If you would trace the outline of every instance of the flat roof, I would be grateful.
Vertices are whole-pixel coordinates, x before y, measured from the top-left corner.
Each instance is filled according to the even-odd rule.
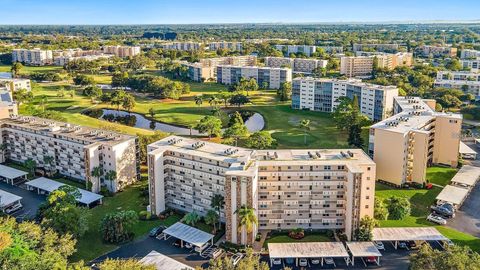
[[[22,177],[28,174],[27,172],[3,165],[0,164],[0,176],[5,178],[12,179]]]
[[[346,244],[348,249],[354,258],[355,257],[370,257],[374,256],[377,257],[383,256],[382,255],[373,242],[347,242]]]
[[[163,233],[174,237],[178,239],[182,240],[198,247],[201,247],[215,236],[211,234],[190,226],[182,223],[181,222],[177,222],[163,231]]]
[[[16,195],[5,191],[0,189],[0,208],[2,208],[22,199],[22,197]]]
[[[432,227],[391,227],[389,228],[374,228],[372,232],[373,234],[373,241],[415,241],[419,240],[430,241],[442,241],[448,239],[440,233],[436,228]]]
[[[60,188],[61,187],[66,185],[66,184],[53,180],[43,177],[42,177],[26,182],[25,184],[31,187],[37,188],[48,192],[52,192]],[[103,198],[103,196],[83,189],[78,188],[79,192],[80,192],[81,196],[77,201],[78,202],[88,205],[99,200]]]
[[[439,200],[446,202],[449,202],[455,205],[459,205],[462,204],[466,197],[468,196],[469,190],[465,188],[450,185],[446,185],[442,190],[437,196],[436,199]]]
[[[477,152],[463,142],[461,140],[460,142],[459,153],[462,154],[477,154]]]
[[[464,165],[451,180],[452,183],[464,184],[470,186],[474,186],[480,178],[480,167],[473,166],[469,165]]]
[[[299,242],[297,243],[268,243],[269,257],[272,258],[310,258],[333,257],[348,257],[349,255],[345,247],[342,243],[338,242]]]
[[[154,250],[152,250],[152,251],[140,260],[140,262],[144,265],[153,265],[158,270],[189,270],[193,270],[194,268],[173,259],[158,252]]]

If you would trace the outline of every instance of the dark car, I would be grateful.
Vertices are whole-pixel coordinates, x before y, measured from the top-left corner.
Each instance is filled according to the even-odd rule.
[[[431,206],[431,210],[436,214],[446,218],[451,218],[455,217],[455,215],[453,207],[451,204],[446,203],[444,204]]]
[[[149,233],[150,238],[151,237],[155,237],[157,236],[165,230],[167,228],[164,226],[154,227]]]

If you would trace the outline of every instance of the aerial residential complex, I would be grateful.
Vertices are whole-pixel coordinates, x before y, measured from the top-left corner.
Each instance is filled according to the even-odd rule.
[[[326,68],[328,61],[326,60],[308,59],[300,58],[278,57],[265,57],[265,65],[268,67],[274,67],[278,68],[283,67],[287,67],[292,68],[294,73],[312,73],[318,68]]]
[[[305,54],[307,56],[311,56],[315,51],[316,53],[316,46],[306,45],[275,45],[275,47],[276,49],[287,53],[287,55],[294,53],[294,54],[301,53]]]
[[[457,71],[437,71],[437,77],[434,83],[434,87],[442,87],[460,89],[467,93],[471,93],[477,97],[480,96],[480,73],[473,72]]]
[[[249,79],[254,78],[261,87],[264,83],[268,84],[265,86],[270,89],[279,89],[284,82],[292,82],[292,70],[289,68],[277,68],[254,66],[244,66],[222,65],[217,65],[217,82],[228,85],[240,82],[241,78]]]
[[[14,49],[12,52],[12,62],[20,62],[26,65],[39,66],[48,65],[53,63],[53,54],[51,50],[42,50],[38,48],[33,49]]]
[[[210,58],[200,59],[200,61],[196,63],[182,62],[180,63],[188,68],[188,78],[194,81],[200,82],[204,81],[215,80],[216,78],[217,66],[220,65],[250,66],[256,65],[257,61],[257,56],[232,56],[230,57]]]
[[[323,79],[307,77],[305,78],[295,78],[292,82],[292,109],[306,109],[314,111],[329,112],[333,112],[340,103],[339,97],[347,97],[353,100],[354,96],[358,97],[361,112],[374,121],[380,121],[390,116],[393,109],[393,98],[398,96],[398,88],[394,86],[384,86],[365,83],[355,79],[344,80],[332,79]]]
[[[469,49],[465,49],[461,50],[460,58],[463,59],[475,59],[480,58],[480,51]]]
[[[148,163],[150,198],[150,209],[153,214],[159,214],[169,207],[188,212],[196,211],[200,215],[205,215],[209,209],[213,195],[218,194],[225,197],[225,206],[221,214],[221,219],[226,222],[226,240],[235,243],[252,244],[259,229],[291,229],[295,228],[314,229],[343,229],[350,240],[363,216],[373,216],[375,181],[375,163],[360,149],[313,150],[253,150],[173,136],[169,136],[148,146]],[[260,225],[255,226],[253,233],[248,234],[244,231],[239,230],[239,219],[235,211],[244,205],[254,208]]]
[[[435,100],[423,100],[417,97],[394,97],[394,112],[393,116],[371,126],[369,141],[369,153],[375,161],[377,170],[376,179],[400,186],[406,184],[417,183],[422,184],[426,182],[426,167],[433,164],[439,164],[454,167],[458,166],[458,160],[462,120],[462,114],[435,112]]]
[[[424,57],[455,57],[457,54],[457,48],[454,48],[450,46],[433,46],[425,45],[418,48],[418,50],[419,54]]]
[[[28,159],[33,159],[39,168],[47,170],[53,169],[54,171],[82,182],[90,182],[92,191],[99,192],[102,186],[113,192],[117,191],[137,180],[139,171],[138,164],[137,141],[136,137],[116,133],[109,131],[91,128],[29,116],[11,116],[13,117],[0,119],[0,144],[6,144],[5,155],[6,159],[24,163]],[[100,177],[93,176],[92,171],[97,167],[102,167],[104,174]],[[44,161],[46,156],[53,157],[53,162],[48,164]],[[114,178],[108,178],[106,174],[111,171],[116,172]],[[6,160],[0,160],[1,164]]]
[[[373,50],[379,52],[391,52],[389,53],[397,52],[399,48],[399,45],[397,44],[353,44],[353,46],[352,48],[354,52],[368,50],[366,49]]]
[[[411,66],[413,63],[413,54],[411,53],[400,52],[393,54],[386,53],[380,52],[369,52],[357,51],[355,56],[341,57],[340,69],[340,73],[345,75],[348,77],[354,77],[358,76],[361,77],[370,76],[373,70],[374,64],[376,60],[378,68],[386,69],[391,70],[399,66]]]
[[[138,46],[122,46],[119,45],[115,46],[103,46],[102,50],[104,54],[112,54],[118,57],[124,58],[125,57],[132,57],[138,54],[140,54],[141,50],[142,49]]]

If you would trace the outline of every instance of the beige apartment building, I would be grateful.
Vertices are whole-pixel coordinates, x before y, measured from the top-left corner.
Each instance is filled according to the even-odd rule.
[[[434,87],[440,87],[449,88],[460,89],[466,93],[472,94],[476,97],[480,96],[480,73],[475,72],[475,69],[470,71],[438,71],[437,74],[436,79],[434,82]]]
[[[361,74],[365,74],[364,71],[373,70],[373,66],[375,61],[376,61],[378,67],[384,69],[388,70],[392,70],[399,66],[408,66],[408,67],[413,65],[413,53],[401,52],[395,53],[395,54],[379,52],[371,52],[357,51],[356,53],[357,61],[353,61],[347,62],[345,69],[346,74],[355,74],[356,64],[359,68]],[[368,57],[373,59],[370,60],[364,59],[363,57]],[[364,75],[356,75],[359,76],[366,76]]]
[[[13,100],[12,93],[8,88],[4,87],[0,87],[0,119],[7,118],[16,115],[18,115],[18,110],[17,103]]]
[[[79,49],[73,49],[59,50],[53,51],[53,57],[54,59],[53,64],[57,66],[64,66],[72,61],[79,60],[92,61],[107,58],[114,56],[114,54],[105,54],[99,50],[84,50],[77,48]]]
[[[292,70],[289,68],[278,68],[255,66],[245,66],[223,65],[219,65],[216,72],[217,82],[220,83],[229,85],[237,83],[241,81],[241,79],[255,79],[260,87],[265,84],[266,88],[271,89],[279,89],[284,82],[292,82]]]
[[[26,91],[31,91],[31,83],[30,79],[10,78],[0,78],[0,86],[3,85],[9,90],[13,92],[23,89],[28,90]]]
[[[99,192],[103,186],[114,193],[138,179],[138,162],[137,141],[136,137],[107,131],[29,116],[14,116],[10,118],[0,119],[0,144],[6,144],[5,158],[18,162],[24,162],[28,159],[33,159],[36,163],[38,168],[42,168],[48,171],[52,170],[81,182],[90,182],[92,192]],[[92,171],[97,167],[103,168],[104,174],[99,178],[92,175]],[[115,178],[110,179],[105,176],[111,171],[116,172]],[[53,161],[50,165],[45,163],[45,157],[53,157]],[[0,160],[1,164],[6,160]]]
[[[38,48],[32,49],[14,49],[12,52],[12,62],[20,62],[26,65],[39,66],[48,65],[53,63],[53,54],[51,50],[42,50]]]
[[[342,229],[351,240],[361,218],[365,216],[373,216],[375,181],[375,163],[360,149],[330,150],[253,150],[174,136],[170,136],[148,146],[148,162],[150,197],[150,209],[153,214],[159,214],[169,207],[186,212],[196,211],[200,215],[205,215],[210,208],[212,195],[219,194],[225,198],[225,206],[221,213],[221,220],[226,223],[226,240],[234,243],[251,244],[259,230],[285,230],[294,228],[315,229]],[[259,222],[252,234],[238,229],[239,219],[235,211],[244,205],[254,208]]]
[[[166,43],[159,46],[164,49],[169,50],[191,51],[197,51],[203,49],[203,44],[199,42],[174,42],[170,43]]]
[[[218,42],[211,42],[207,44],[208,48],[210,51],[214,51],[220,49],[226,49],[232,51],[241,51],[242,49],[242,42],[232,42],[220,41]]]
[[[395,115],[371,126],[369,141],[369,153],[373,158],[376,164],[376,179],[400,186],[405,184],[418,183],[422,184],[426,182],[426,167],[435,164],[440,164],[454,167],[458,166],[458,159],[462,120],[462,114],[435,112],[435,100],[423,100],[417,97],[395,97],[394,102],[394,111]]]
[[[374,50],[378,52],[388,52],[392,53],[398,51],[399,47],[399,45],[397,44],[381,44],[375,43],[377,44],[353,44],[352,48],[353,50],[353,52],[362,51],[369,49]]]
[[[341,57],[340,69],[340,73],[348,77],[367,77],[371,76],[373,69],[374,57],[366,56],[348,56],[344,57]]]
[[[450,46],[433,46],[425,45],[418,48],[419,54],[423,56],[424,57],[456,57],[457,53],[457,48],[454,48]]]
[[[118,45],[116,46],[103,46],[102,50],[104,54],[112,54],[118,57],[124,58],[125,57],[132,57],[141,53],[141,48],[138,46],[122,46]]]
[[[314,72],[318,68],[326,68],[328,61],[326,60],[311,59],[301,58],[277,57],[265,57],[264,62],[265,60],[265,66],[279,68],[283,67],[287,67],[291,68],[294,73],[306,73],[310,74]]]
[[[182,62],[180,63],[188,68],[188,78],[194,81],[200,82],[205,81],[211,81],[216,79],[217,66],[222,65],[250,66],[256,65],[257,61],[257,56],[232,56],[230,57],[210,58],[200,59],[200,61],[196,63]]]

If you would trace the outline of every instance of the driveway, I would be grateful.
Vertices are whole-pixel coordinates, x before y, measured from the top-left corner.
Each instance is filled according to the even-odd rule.
[[[17,186],[13,186],[4,182],[0,182],[0,189],[5,191],[22,197],[21,204],[22,202],[23,208],[11,215],[15,217],[20,220],[36,218],[35,217],[38,209],[41,203],[45,201],[46,197],[19,187]]]
[[[457,210],[455,218],[448,220],[448,226],[460,231],[466,233],[473,235],[480,238],[480,183],[480,181],[473,189],[459,210]]]
[[[134,258],[141,259],[153,250],[154,250],[176,260],[192,267],[201,266],[205,268],[208,266],[208,260],[201,257],[195,252],[191,252],[187,249],[174,246],[175,238],[171,237],[167,240],[161,240],[151,237],[146,236],[131,243],[124,245],[117,249],[104,255],[99,257],[91,262],[91,263],[103,261],[108,258]]]

